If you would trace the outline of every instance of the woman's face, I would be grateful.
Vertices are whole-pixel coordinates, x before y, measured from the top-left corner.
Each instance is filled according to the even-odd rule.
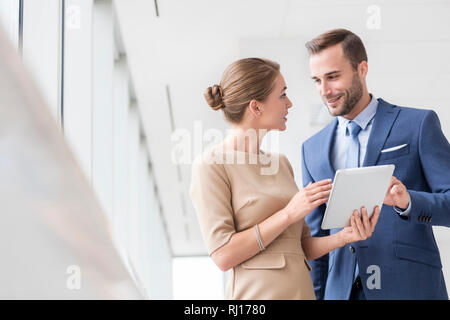
[[[288,110],[293,105],[285,93],[287,88],[283,77],[280,72],[275,81],[275,85],[273,90],[264,102],[260,103],[259,102],[261,115],[258,117],[259,126],[261,129],[274,130],[278,130],[283,131],[286,129],[286,125]]]

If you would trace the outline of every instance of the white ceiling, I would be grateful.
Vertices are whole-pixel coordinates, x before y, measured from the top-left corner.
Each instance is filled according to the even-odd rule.
[[[190,164],[175,165],[170,157],[178,141],[171,141],[172,131],[194,134],[194,126],[201,123],[203,129],[212,128],[226,129],[226,124],[219,113],[214,113],[205,103],[202,95],[206,87],[219,82],[222,71],[229,63],[243,56],[256,55],[276,59],[281,63],[292,100],[300,107],[290,113],[288,134],[281,139],[281,148],[288,156],[299,176],[300,143],[329,119],[325,113],[320,123],[314,125],[309,118],[320,102],[309,79],[304,42],[326,30],[339,27],[349,28],[362,37],[368,47],[378,43],[389,43],[421,41],[439,40],[449,44],[449,1],[429,1],[399,0],[395,1],[331,0],[296,1],[292,0],[191,0],[161,0],[157,2],[159,18],[156,13],[155,0],[115,0],[118,17],[139,105],[142,113],[157,184],[174,256],[207,254],[189,196]],[[378,30],[371,30],[367,27],[368,7],[377,4],[382,10],[382,27]],[[383,57],[383,52],[373,49],[374,63],[380,71],[383,67],[383,60],[377,61],[376,56]],[[168,102],[168,90],[172,109],[172,120]],[[191,160],[198,151],[193,146]]]

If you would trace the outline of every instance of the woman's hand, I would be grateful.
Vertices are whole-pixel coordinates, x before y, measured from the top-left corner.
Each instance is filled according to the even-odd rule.
[[[307,186],[296,193],[285,208],[288,217],[289,223],[294,223],[301,220],[315,208],[321,205],[327,201],[332,188],[331,179],[327,179],[312,183],[310,182]]]
[[[342,242],[342,246],[350,243],[358,241],[365,240],[370,237],[374,231],[376,225],[379,217],[380,211],[379,206],[376,206],[374,210],[373,214],[370,219],[368,218],[367,209],[364,207],[361,208],[361,218],[357,211],[359,210],[354,210],[353,214],[350,219],[350,226],[345,228],[338,233],[341,238]]]

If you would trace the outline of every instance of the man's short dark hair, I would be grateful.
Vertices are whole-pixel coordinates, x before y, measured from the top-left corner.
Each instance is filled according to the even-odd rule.
[[[368,61],[367,54],[364,45],[359,37],[355,34],[348,30],[344,29],[335,29],[326,32],[305,43],[305,45],[310,55],[316,54],[327,48],[337,44],[341,43],[344,54],[351,64],[353,69],[356,70],[361,61]]]

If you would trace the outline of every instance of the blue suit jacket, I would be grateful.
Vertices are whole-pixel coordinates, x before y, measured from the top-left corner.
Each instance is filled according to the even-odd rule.
[[[310,262],[312,269],[311,273],[316,293],[317,299],[349,299],[353,278],[353,271],[357,259],[366,299],[448,299],[446,288],[443,276],[440,256],[433,233],[432,225],[450,226],[450,146],[441,129],[438,117],[434,111],[395,106],[378,98],[379,103],[368,142],[366,154],[363,166],[392,164],[396,166],[394,175],[405,184],[411,197],[412,207],[408,217],[402,217],[390,206],[383,205],[377,226],[371,238],[344,246],[316,260]],[[330,124],[306,141],[302,147],[302,162],[303,184],[329,178],[333,179],[335,174],[330,161],[330,153],[338,120],[334,119]],[[312,236],[325,236],[336,232],[341,229],[322,230],[321,225],[325,208],[325,204],[316,209],[306,217]],[[380,283],[382,287],[369,289],[367,285],[367,278],[372,282],[373,265],[379,267]],[[382,149],[403,145],[407,146],[391,152],[381,153]]]

